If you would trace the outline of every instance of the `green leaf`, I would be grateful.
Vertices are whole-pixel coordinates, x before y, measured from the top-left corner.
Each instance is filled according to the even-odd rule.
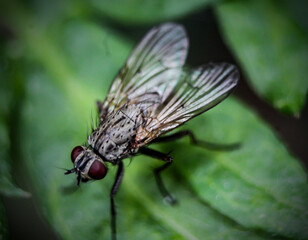
[[[3,103],[0,107],[0,195],[3,195],[11,197],[28,197],[31,195],[15,185],[12,175],[12,157],[10,154],[13,148],[12,143],[9,136],[9,124],[12,120],[11,118],[13,109],[11,109],[13,105],[12,104],[15,92],[11,87],[12,83],[16,83],[16,75],[13,70],[10,64],[13,63],[4,55],[4,51],[1,46],[0,52],[3,54],[0,60],[0,86],[1,84],[0,92],[0,102]]]
[[[154,23],[171,20],[188,14],[192,12],[197,11],[215,2],[218,2],[218,0],[193,0],[189,1],[181,0],[170,0],[166,1],[162,0],[150,1],[126,0],[117,0],[113,1],[103,0],[91,0],[91,2],[95,8],[99,9],[104,15],[116,20],[122,23],[129,24],[145,24]]]
[[[69,157],[71,149],[86,140],[84,125],[75,120],[80,116],[80,112],[72,106],[58,88],[41,72],[37,72],[27,78],[30,86],[40,85],[39,91],[29,88],[29,98],[24,116],[24,140],[33,132],[40,133],[35,135],[36,140],[25,145],[24,151],[27,156],[28,169],[32,169],[32,176],[42,208],[51,224],[63,239],[110,239],[109,195],[116,169],[110,166],[110,173],[104,180],[82,185],[79,189],[76,185],[76,175],[65,176],[57,167],[72,168]],[[168,184],[180,202],[179,206],[172,207],[163,203],[162,199],[157,190],[152,172],[153,167],[162,164],[154,160],[142,156],[135,158],[130,165],[129,160],[125,160],[126,173],[120,190],[116,198],[118,213],[118,239],[200,239],[205,235],[214,240],[220,237],[227,239],[270,239],[270,236],[263,236],[243,227],[220,214],[206,204],[199,201],[196,195],[192,194],[188,188],[178,184],[175,178],[168,178]],[[41,113],[39,118],[33,118],[34,112]],[[80,103],[85,99],[81,98],[77,102]],[[82,96],[82,92],[78,92],[78,97]],[[46,130],[46,123],[50,126]],[[79,137],[82,133],[84,137]]]
[[[167,178],[168,185],[176,195],[180,202],[179,206],[171,207],[164,204],[156,188],[151,171],[158,163],[154,160],[140,156],[129,165],[127,159],[125,165],[127,170],[121,189],[117,197],[119,239],[200,239],[206,234],[209,239],[225,238],[234,239],[271,239],[271,233],[282,237],[305,238],[307,218],[303,213],[304,203],[307,199],[307,184],[303,170],[279,142],[268,127],[263,124],[255,115],[237,103],[229,99],[206,115],[201,116],[189,124],[190,128],[198,132],[200,138],[228,142],[240,141],[244,145],[238,151],[224,153],[216,153],[190,146],[187,141],[165,146],[165,151],[174,149],[175,171],[179,171],[183,177],[178,181],[175,176]],[[52,80],[53,74],[48,75],[41,69],[34,69],[27,79],[28,85],[28,97],[24,113],[24,140],[35,133],[31,142],[25,142],[24,149],[28,168],[32,170],[32,174],[41,204],[50,222],[64,239],[86,239],[109,238],[109,193],[116,169],[112,168],[106,180],[82,185],[78,190],[72,186],[76,183],[75,176],[64,176],[62,171],[55,167],[71,168],[69,157],[71,149],[85,140],[87,112],[95,111],[94,97],[88,94],[88,90],[104,98],[97,89],[106,89],[110,83],[102,80],[102,87],[94,80],[83,78],[76,79],[74,84],[84,86],[73,89],[74,98],[60,87],[60,80],[56,81]],[[103,64],[114,61],[115,54],[106,54],[103,47],[97,47],[97,53],[92,52],[93,46],[107,35],[111,50],[119,41],[115,35],[103,33],[108,29],[100,29],[94,25],[78,21],[68,23],[62,30],[63,55],[53,53],[56,62],[72,62],[72,67],[61,66],[70,69],[62,76],[63,86],[70,78],[64,78],[70,75],[76,76],[89,75],[99,77]],[[111,64],[104,70],[107,76],[115,74],[120,65]],[[47,58],[43,60],[45,68],[52,66],[48,71],[53,72],[53,63],[48,63]],[[195,190],[195,194],[190,192],[187,183]],[[63,61],[64,55],[71,61]],[[205,201],[198,201],[198,196]],[[75,36],[83,36],[80,40]],[[90,70],[83,65],[88,64]],[[87,109],[84,102],[89,103]]]
[[[8,133],[6,124],[3,123],[3,120],[0,116],[0,171],[0,195],[3,195],[11,197],[30,197],[29,193],[28,193],[16,186],[13,180],[11,173],[12,171],[10,163],[10,158],[8,153],[10,144],[8,137]]]
[[[242,148],[231,152],[214,152],[190,145],[187,138],[172,144],[155,146],[166,153],[173,149],[174,163],[163,175],[167,186],[179,201],[179,205],[172,207],[164,203],[158,192],[152,172],[153,168],[161,165],[161,162],[142,156],[135,157],[132,161],[124,160],[126,172],[119,192],[116,197],[118,216],[118,239],[203,239],[205,235],[207,239],[307,239],[307,209],[305,205],[308,199],[308,188],[306,176],[301,166],[288,152],[269,127],[252,112],[234,99],[230,98],[207,113],[198,117],[185,126],[193,130],[200,139],[226,143],[241,142]],[[15,21],[17,34],[25,44],[25,50],[35,61],[25,76],[26,90],[21,126],[23,159],[30,173],[36,192],[35,196],[47,219],[62,239],[110,239],[109,194],[117,168],[110,166],[109,175],[102,181],[96,181],[76,187],[76,175],[65,176],[62,168],[72,168],[70,153],[73,147],[86,141],[86,130],[92,112],[96,111],[95,100],[103,99],[112,79],[123,63],[131,48],[131,44],[122,37],[104,26],[99,27],[95,24],[84,21],[69,21],[46,33],[26,14],[20,14],[21,21]],[[27,28],[29,21],[32,28]]]
[[[12,197],[30,197],[31,195],[27,192],[18,187],[14,182],[11,173],[11,166],[5,161],[7,158],[6,154],[4,153],[0,153],[1,157],[2,161],[1,159],[0,170],[0,194],[5,196]]]
[[[236,1],[227,1],[217,6],[216,10],[222,30],[222,34],[241,64],[249,80],[257,92],[275,107],[286,113],[291,114],[298,115],[303,107],[307,93],[308,83],[306,62],[308,62],[308,40],[307,35],[286,12],[278,2],[272,1],[256,0],[242,1],[238,0]]]
[[[210,153],[196,147],[190,147],[190,152],[185,144],[173,144],[174,158],[183,160],[176,165],[198,195],[213,207],[245,228],[257,230],[265,233],[268,232],[272,234],[293,239],[308,239],[308,218],[307,213],[308,187],[306,174],[299,163],[289,153],[273,133],[271,129],[267,126],[254,114],[237,102],[228,100],[206,114],[191,121],[187,127],[194,129],[201,139],[210,139],[215,142],[241,142],[240,149],[230,152]]]

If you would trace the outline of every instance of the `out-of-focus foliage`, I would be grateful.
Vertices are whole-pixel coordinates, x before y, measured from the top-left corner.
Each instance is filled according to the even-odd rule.
[[[118,239],[204,239],[261,239],[308,239],[308,216],[305,204],[308,200],[308,188],[306,174],[296,159],[291,156],[270,127],[265,123],[250,109],[235,99],[230,98],[207,113],[193,120],[185,126],[198,134],[198,138],[215,142],[233,143],[240,142],[242,147],[232,152],[215,152],[190,145],[188,139],[181,140],[176,143],[152,146],[165,152],[173,151],[174,165],[163,174],[168,187],[179,201],[179,205],[172,207],[164,203],[155,185],[152,169],[162,163],[143,156],[135,157],[131,162],[124,160],[126,170],[122,185],[116,199],[118,214]],[[104,98],[113,78],[125,61],[134,44],[129,39],[98,18],[97,11],[81,7],[84,3],[78,2],[74,4],[69,1],[60,8],[54,6],[48,11],[47,5],[36,1],[34,5],[23,7],[17,3],[11,5],[3,15],[10,28],[14,29],[15,44],[13,49],[20,49],[19,58],[28,60],[22,75],[24,95],[19,124],[21,156],[36,193],[34,196],[46,218],[62,239],[110,239],[109,193],[114,177],[116,169],[111,166],[108,176],[104,180],[83,184],[77,189],[75,175],[64,176],[62,168],[72,168],[69,156],[72,148],[85,142],[87,129],[96,110],[95,101]],[[146,23],[184,14],[179,9],[175,15],[169,15],[172,10],[169,6],[166,13],[141,9],[148,12]],[[121,10],[110,8],[107,17],[113,15],[119,23],[132,14],[132,7],[124,14],[118,15],[117,11],[124,11],[124,2]],[[4,144],[8,144],[7,131],[5,127],[0,132]],[[6,72],[12,68],[12,54],[6,54],[9,61]],[[9,163],[9,159],[6,153],[1,164],[1,168]],[[138,20],[137,11],[136,18],[131,17],[131,24]],[[8,101],[10,96],[5,94],[0,97]],[[249,77],[249,70],[243,62],[243,66]],[[192,2],[190,9],[194,9],[196,2]],[[223,11],[225,7],[220,7],[218,11]],[[177,8],[184,8],[187,3]],[[11,81],[7,76],[4,81]]]
[[[287,12],[283,4],[277,1],[257,0],[251,0],[245,1],[237,0],[235,1],[228,1],[218,6],[217,11],[222,28],[222,32],[234,53],[237,56],[254,88],[258,93],[277,108],[286,113],[299,114],[305,102],[308,86],[307,66],[308,58],[308,36],[304,29],[293,19],[293,15]]]
[[[11,166],[12,158],[10,154],[11,150],[14,146],[11,145],[12,143],[9,136],[9,129],[15,127],[11,123],[11,119],[13,115],[12,106],[12,101],[14,94],[17,90],[19,84],[12,84],[12,82],[17,83],[16,78],[16,74],[8,70],[8,62],[7,58],[4,53],[3,45],[1,45],[0,50],[0,116],[0,196],[13,197],[29,197],[30,194],[16,186],[12,176],[13,170]],[[8,239],[7,222],[4,208],[0,200],[0,239]]]
[[[9,137],[9,127],[14,128],[11,118],[14,116],[14,112],[12,108],[13,104],[12,103],[14,97],[14,93],[18,92],[18,80],[16,80],[18,75],[11,71],[8,71],[8,62],[7,58],[4,53],[4,48],[3,50],[1,46],[0,52],[2,56],[0,60],[0,82],[1,86],[0,91],[0,149],[0,195],[3,195],[13,197],[28,197],[29,193],[26,192],[16,186],[11,176],[12,170],[10,165],[11,161],[10,151],[15,148],[11,144]]]
[[[218,0],[193,0],[189,1],[183,0],[158,0],[154,1],[150,0],[141,1],[135,0],[121,0],[109,1],[91,0],[92,5],[98,8],[104,15],[122,23],[127,24],[136,24],[138,25],[148,23],[155,23],[163,21],[168,21],[172,20],[176,17],[180,17],[187,14],[200,9],[208,5],[220,1]]]
[[[1,146],[0,157],[1,161],[0,168],[0,194],[3,195],[13,197],[28,197],[30,194],[17,187],[13,181],[11,174],[12,169],[11,168],[9,163],[8,146],[9,143],[7,133],[8,135],[7,130],[4,124],[0,123],[0,148]]]

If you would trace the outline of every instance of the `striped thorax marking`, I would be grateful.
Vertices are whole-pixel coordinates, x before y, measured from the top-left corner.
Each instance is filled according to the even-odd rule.
[[[142,111],[140,106],[134,104],[130,105],[125,105],[117,111],[115,111],[108,115],[95,131],[89,136],[88,141],[89,145],[108,161],[114,162],[118,160],[129,156],[136,152],[136,150],[131,148],[130,145],[136,135],[137,128],[143,123]]]

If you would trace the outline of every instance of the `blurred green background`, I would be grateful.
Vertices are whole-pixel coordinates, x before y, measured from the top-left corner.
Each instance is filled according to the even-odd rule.
[[[72,148],[85,142],[91,118],[96,118],[95,100],[103,100],[114,76],[122,66],[133,47],[152,26],[168,21],[184,24],[190,38],[190,48],[187,65],[194,67],[210,61],[235,63],[241,71],[241,82],[233,95],[215,108],[191,121],[181,129],[192,129],[200,139],[220,143],[241,142],[241,148],[231,152],[215,152],[189,145],[188,138],[173,143],[152,146],[164,152],[172,151],[175,162],[163,175],[168,188],[179,201],[179,205],[172,207],[164,203],[155,184],[152,170],[161,163],[147,157],[140,156],[124,161],[126,170],[122,185],[116,199],[118,215],[118,239],[308,239],[308,190],[307,177],[308,155],[308,108],[307,103],[308,73],[308,40],[307,1],[303,0],[249,0],[245,1],[199,0],[188,1],[182,0],[131,0],[49,1],[45,0],[15,1],[3,0],[0,4],[0,184],[0,239],[110,239],[109,206],[109,193],[116,169],[112,167],[105,180],[83,184],[77,189],[75,176],[64,176],[64,168],[71,168],[70,153]]]

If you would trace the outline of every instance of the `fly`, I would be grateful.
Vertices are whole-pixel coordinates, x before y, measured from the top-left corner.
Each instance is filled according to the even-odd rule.
[[[104,179],[108,171],[107,163],[118,167],[116,177],[110,193],[112,239],[116,239],[116,215],[114,198],[118,190],[124,174],[123,159],[134,156],[139,153],[164,161],[164,165],[154,170],[155,178],[161,194],[171,203],[175,203],[175,199],[169,194],[162,181],[160,173],[172,163],[173,159],[168,155],[147,147],[149,143],[170,141],[188,135],[193,143],[204,147],[215,148],[236,146],[219,146],[196,139],[191,131],[182,131],[166,136],[162,135],[176,128],[196,116],[212,108],[225,99],[237,85],[239,78],[237,67],[227,63],[209,63],[193,69],[182,68],[186,59],[188,48],[188,38],[184,29],[180,24],[166,23],[152,28],[135,48],[129,57],[126,63],[115,78],[104,102],[97,102],[99,114],[99,125],[88,138],[88,145],[77,146],[72,150],[71,159],[74,165],[73,169],[69,170],[64,174],[76,173],[78,185],[83,181]]]

